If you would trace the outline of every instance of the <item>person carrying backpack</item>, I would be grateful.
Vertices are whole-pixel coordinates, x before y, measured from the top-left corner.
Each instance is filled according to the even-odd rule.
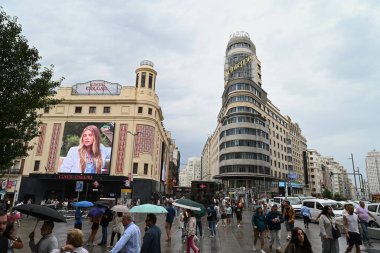
[[[107,209],[105,213],[102,215],[101,219],[100,224],[102,227],[102,239],[100,243],[97,245],[106,245],[107,243],[108,231],[108,227],[109,223],[113,220],[113,214],[111,210],[109,209]]]
[[[210,238],[214,238],[216,234],[216,229],[217,213],[214,207],[214,204],[212,204],[208,207],[207,211],[207,215],[208,213],[207,219],[209,223],[210,232],[211,232]]]

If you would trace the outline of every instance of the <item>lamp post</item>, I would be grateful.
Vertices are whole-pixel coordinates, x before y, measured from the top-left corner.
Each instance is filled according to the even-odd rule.
[[[356,176],[356,172],[354,164],[354,160],[353,155],[351,152],[351,157],[347,159],[351,159],[352,161],[352,166],[354,178],[355,185],[356,195],[356,200],[358,197],[359,193],[356,191],[358,190],[357,187]]]

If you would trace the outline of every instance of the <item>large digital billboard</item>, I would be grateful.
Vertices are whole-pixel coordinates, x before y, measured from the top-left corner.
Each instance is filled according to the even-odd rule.
[[[111,157],[114,132],[114,122],[66,122],[63,134],[63,138],[58,169],[58,173],[70,173],[93,174],[109,174],[110,172]]]

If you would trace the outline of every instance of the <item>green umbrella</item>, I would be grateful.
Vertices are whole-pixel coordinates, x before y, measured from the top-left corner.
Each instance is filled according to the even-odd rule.
[[[159,214],[168,213],[166,209],[164,207],[156,205],[150,204],[145,204],[141,205],[135,206],[128,211],[131,213],[154,213]]]
[[[199,203],[189,199],[178,199],[172,204],[175,206],[177,206],[183,208],[192,210],[195,216],[203,217],[206,213],[206,210],[203,204]]]

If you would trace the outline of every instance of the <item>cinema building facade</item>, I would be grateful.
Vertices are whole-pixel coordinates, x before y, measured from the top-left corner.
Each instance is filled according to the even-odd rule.
[[[159,98],[155,92],[157,72],[153,69],[153,63],[149,61],[142,61],[136,72],[136,86],[123,86],[119,84],[98,80],[75,84],[71,87],[60,87],[55,97],[62,100],[58,105],[41,111],[41,133],[39,137],[32,141],[33,148],[23,161],[22,176],[18,199],[24,201],[30,198],[36,203],[48,199],[73,199],[79,195],[80,200],[96,200],[101,197],[118,198],[140,198],[143,203],[149,201],[152,195],[158,193],[166,191],[169,171],[169,151],[172,147],[170,132],[166,131],[163,125],[163,113],[159,104]],[[85,139],[88,134],[88,128],[97,129],[100,144],[97,149],[91,144],[92,149],[91,153],[82,152],[87,144]],[[90,131],[94,139],[98,138]]]

